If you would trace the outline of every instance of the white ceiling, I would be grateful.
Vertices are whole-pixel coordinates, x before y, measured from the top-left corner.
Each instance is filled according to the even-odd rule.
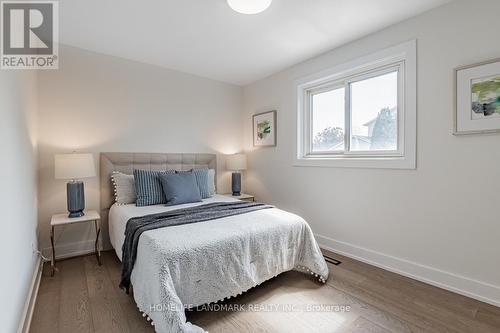
[[[239,14],[230,9],[224,0],[60,0],[60,39],[61,43],[97,52],[156,65],[240,85],[247,84],[338,46],[448,2],[450,0],[274,0],[268,10],[256,15]]]

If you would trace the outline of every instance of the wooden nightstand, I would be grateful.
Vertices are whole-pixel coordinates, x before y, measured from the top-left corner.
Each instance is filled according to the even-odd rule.
[[[95,226],[96,233],[95,248],[95,254],[99,265],[101,265],[99,244],[98,244],[100,232],[100,215],[95,211],[86,211],[84,216],[81,217],[71,218],[68,217],[68,213],[52,215],[51,222],[50,236],[52,249],[51,268],[51,276],[53,276],[55,272],[55,266],[56,262],[55,255],[55,245],[54,241],[55,235],[54,230],[56,226],[63,226],[72,224],[93,222]]]
[[[225,196],[245,201],[255,201],[255,196],[249,194],[241,193],[241,195],[239,196],[234,196],[230,193],[228,194],[222,194]]]

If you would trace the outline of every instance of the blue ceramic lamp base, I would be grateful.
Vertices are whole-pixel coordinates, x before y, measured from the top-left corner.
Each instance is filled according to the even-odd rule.
[[[233,172],[235,173],[232,173],[232,195],[235,196],[240,196],[241,194],[241,173],[237,172]]]
[[[67,183],[67,208],[69,213],[68,217],[73,218],[84,216],[85,201],[84,190],[84,185],[82,181],[72,181]]]

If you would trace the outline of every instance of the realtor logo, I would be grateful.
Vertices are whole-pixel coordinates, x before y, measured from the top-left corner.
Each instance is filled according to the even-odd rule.
[[[0,67],[4,69],[58,69],[58,1],[1,1],[1,52]]]

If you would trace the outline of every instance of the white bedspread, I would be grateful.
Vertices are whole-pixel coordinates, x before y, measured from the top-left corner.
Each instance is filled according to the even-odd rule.
[[[137,257],[131,278],[135,300],[140,310],[148,315],[154,322],[156,332],[205,332],[202,328],[186,322],[184,308],[214,302],[237,295],[281,273],[294,269],[317,275],[320,280],[328,278],[328,269],[320,250],[307,223],[297,215],[273,208],[205,222],[170,227],[148,231],[142,234],[139,241]],[[168,207],[161,205],[145,207],[135,207],[134,205],[112,206],[109,215],[109,226],[111,242],[120,260],[126,222],[132,217],[140,216],[217,201],[231,201],[235,199],[222,196],[216,196],[201,203]]]

